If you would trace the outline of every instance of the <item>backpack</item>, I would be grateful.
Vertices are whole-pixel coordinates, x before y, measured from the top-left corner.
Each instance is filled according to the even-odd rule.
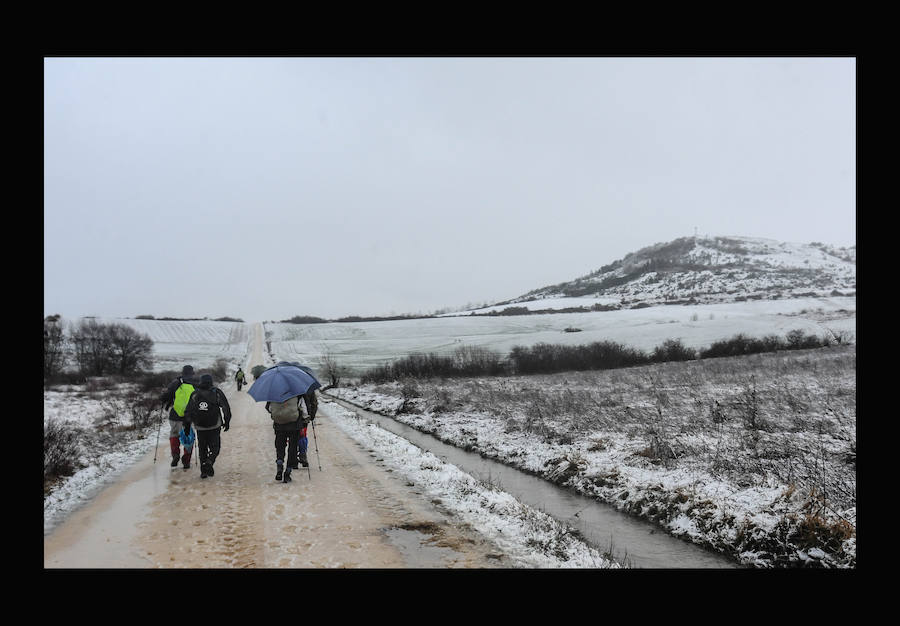
[[[196,409],[191,416],[193,422],[198,426],[204,428],[210,428],[215,427],[218,422],[221,415],[216,390],[215,388],[203,389],[198,388],[193,392],[196,397]]]
[[[184,382],[180,377],[181,385],[176,389],[173,407],[176,413],[180,417],[184,417],[184,412],[189,399],[194,390],[194,388],[192,384]]]
[[[271,416],[275,423],[284,424],[295,422],[299,419],[298,408],[298,395],[281,402],[270,402],[270,409]]]

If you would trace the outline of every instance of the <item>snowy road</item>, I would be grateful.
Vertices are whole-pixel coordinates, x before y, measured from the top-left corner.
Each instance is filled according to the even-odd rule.
[[[272,424],[262,405],[228,381],[222,385],[234,412],[230,430],[224,434],[215,476],[201,481],[195,457],[191,470],[169,467],[168,442],[161,438],[157,463],[150,454],[44,538],[44,566],[51,568],[427,568],[435,567],[486,568],[510,566],[494,544],[446,515],[404,479],[379,465],[368,452],[330,423],[326,408],[316,419],[316,440],[310,437],[310,471],[295,471],[293,483],[276,483]],[[257,325],[251,354],[243,364],[245,371],[263,362],[262,327]],[[322,469],[317,469],[316,442]]]

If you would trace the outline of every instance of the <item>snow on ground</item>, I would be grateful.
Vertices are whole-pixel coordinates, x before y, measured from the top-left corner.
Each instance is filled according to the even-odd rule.
[[[627,309],[641,303],[645,305],[690,300],[707,304],[719,302],[734,302],[748,299],[798,297],[806,295],[829,296],[836,289],[844,293],[853,293],[856,289],[855,248],[835,248],[818,244],[802,244],[781,242],[767,239],[741,237],[694,239],[690,250],[681,259],[708,269],[645,271],[647,263],[655,260],[658,252],[664,260],[672,252],[670,244],[657,244],[627,256],[612,269],[579,278],[574,281],[544,288],[517,298],[513,302],[535,297],[556,300],[565,308],[565,291],[574,289],[583,294],[594,285],[598,294]],[[530,306],[541,308],[539,302]],[[627,279],[623,284],[618,279]]]
[[[139,430],[103,428],[110,400],[117,393],[86,394],[81,386],[62,391],[44,390],[44,427],[46,432],[48,424],[55,422],[63,425],[69,430],[79,434],[76,461],[81,467],[73,475],[63,478],[44,499],[44,534],[49,533],[68,515],[87,502],[155,446],[157,430],[154,426]]]
[[[198,371],[213,366],[218,359],[224,359],[232,363],[237,363],[247,354],[252,336],[252,324],[241,322],[234,322],[203,320],[162,320],[119,318],[97,318],[97,322],[106,324],[115,323],[124,324],[150,337],[153,342],[154,371],[180,371],[183,365],[189,363]]]
[[[330,389],[330,395],[380,413],[453,444],[596,497],[619,508],[665,525],[668,531],[730,554],[746,564],[762,567],[792,566],[809,561],[825,567],[855,567],[856,482],[855,459],[855,349],[847,347],[784,355],[767,355],[605,371],[522,377],[421,381]],[[803,546],[801,534],[813,527],[831,543],[827,548]],[[759,428],[751,428],[744,422],[751,391],[758,396]],[[718,424],[712,414],[720,409],[726,420]],[[739,544],[749,547],[736,554]]]
[[[595,305],[618,305],[622,302],[620,297],[601,297],[550,297],[527,301],[490,306],[466,311],[443,314],[438,317],[454,317],[499,312],[512,307],[524,307],[531,311],[550,309],[554,310],[584,307],[589,308]]]
[[[322,405],[330,420],[357,442],[381,455],[387,465],[407,479],[422,487],[429,498],[440,500],[442,505],[484,535],[491,538],[519,567],[556,568],[613,568],[620,567],[574,536],[571,531],[548,515],[523,504],[510,495],[478,480],[449,463],[370,422],[334,403],[325,401]]]
[[[783,520],[810,504],[810,490],[791,491],[775,481],[759,480],[743,486],[680,463],[666,469],[641,460],[648,441],[616,427],[600,429],[590,438],[568,443],[561,436],[535,447],[530,408],[512,404],[502,409],[516,380],[508,379],[505,387],[488,386],[501,410],[446,410],[440,413],[424,408],[394,417],[459,446],[475,446],[486,455],[602,498],[641,516],[653,516],[654,503],[668,508],[667,529],[723,549],[743,527],[764,536],[778,531]],[[759,336],[796,329],[821,334],[827,329],[855,333],[855,296],[688,306],[662,306],[636,310],[512,317],[463,317],[387,322],[264,325],[278,359],[303,361],[315,367],[317,359],[327,352],[343,366],[360,368],[394,359],[412,352],[450,351],[461,345],[478,345],[505,352],[515,345],[532,345],[538,342],[580,344],[609,339],[647,350],[675,337],[696,348],[742,333]],[[108,412],[109,398],[75,387],[44,390],[44,422],[61,421],[85,431],[78,460],[86,466],[59,483],[45,499],[45,533],[155,445],[156,428],[139,431],[120,428],[114,432],[98,427]],[[847,440],[808,432],[811,423],[833,431],[847,428],[824,419],[830,405],[811,416],[802,414],[802,406],[814,404],[818,397],[843,402],[852,394],[853,406],[839,405],[839,412],[852,411],[852,435],[855,457],[855,382],[805,381],[793,384],[772,365],[777,387],[773,393],[792,405],[780,410],[799,430],[770,433],[758,431],[759,442],[749,442],[737,429],[714,438],[694,433],[686,420],[674,440],[685,450],[722,446],[732,454],[751,444],[762,451],[797,447],[836,454]],[[201,369],[224,357],[235,364],[246,356],[252,325],[226,322],[130,320],[153,339],[166,359],[154,369],[179,369],[186,361]],[[451,476],[458,495],[449,499],[466,516],[478,512],[471,524],[480,528],[500,530],[510,517],[499,520],[488,514],[513,507],[495,503],[500,496],[435,463],[435,486]],[[335,396],[393,416],[403,400],[399,387],[391,390],[370,387],[333,390]],[[842,544],[843,562],[819,548],[798,551],[791,558],[839,567],[855,562],[855,468],[852,477],[853,503],[836,511],[853,526],[852,537]],[[611,371],[605,395],[619,412],[626,407],[641,409],[641,404],[621,389],[630,385],[628,376]],[[383,455],[411,475],[431,467],[418,450],[403,456]],[[602,557],[567,542],[569,561],[601,567]],[[720,383],[720,387],[702,400],[737,396],[745,382]],[[586,374],[561,374],[559,392],[592,394],[590,380],[586,390],[565,386]],[[772,558],[758,549],[738,555],[744,562],[766,567]],[[385,437],[368,427],[354,432],[375,445],[385,445]],[[535,530],[523,529],[520,537],[534,537]],[[580,327],[583,332],[564,333],[568,326]],[[703,405],[703,419],[709,421],[710,407]],[[647,435],[647,424],[635,423],[631,429],[642,428]],[[428,390],[438,395],[439,385]]]
[[[359,375],[363,370],[414,353],[446,354],[461,346],[483,347],[507,355],[514,346],[531,346],[538,343],[574,345],[603,341],[614,341],[642,350],[650,350],[670,339],[680,339],[686,347],[706,348],[716,341],[731,338],[740,332],[756,338],[771,334],[784,335],[792,329],[818,335],[841,331],[856,335],[856,297],[852,296],[755,301],[697,305],[666,305],[627,310],[512,316],[462,316],[390,321],[311,324],[265,323],[265,328],[271,339],[272,351],[283,359],[300,361],[315,367],[326,353],[351,375]],[[577,328],[581,332],[566,332],[566,328]],[[527,304],[543,308],[540,302]]]

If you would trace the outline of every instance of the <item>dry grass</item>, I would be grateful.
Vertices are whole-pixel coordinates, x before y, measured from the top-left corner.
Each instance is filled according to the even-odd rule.
[[[549,444],[572,443],[585,453],[603,450],[609,437],[627,437],[632,454],[621,462],[641,467],[688,470],[740,488],[781,486],[787,498],[803,502],[786,506],[779,540],[753,526],[719,520],[718,524],[732,523],[739,539],[734,545],[771,554],[775,564],[791,546],[840,551],[840,543],[855,535],[855,515],[845,520],[843,512],[856,508],[856,346],[839,345],[827,348],[657,364],[616,370],[475,379],[417,381],[417,394],[430,401],[419,410],[439,409],[478,413],[498,420],[507,433],[523,432]],[[660,498],[636,512],[656,519],[681,503]],[[576,455],[554,466],[561,483],[578,473],[583,465]],[[603,476],[600,482],[612,485],[616,476]],[[391,395],[387,386],[379,392]]]

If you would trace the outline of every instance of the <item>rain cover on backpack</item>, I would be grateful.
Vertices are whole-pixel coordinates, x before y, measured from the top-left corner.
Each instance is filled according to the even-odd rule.
[[[182,378],[182,384],[177,389],[175,393],[175,398],[173,408],[179,417],[184,417],[184,412],[189,399],[194,390],[193,384],[185,383]]]
[[[299,396],[295,396],[282,402],[269,402],[269,408],[272,418],[276,423],[285,424],[297,421],[299,417],[298,404]]]

